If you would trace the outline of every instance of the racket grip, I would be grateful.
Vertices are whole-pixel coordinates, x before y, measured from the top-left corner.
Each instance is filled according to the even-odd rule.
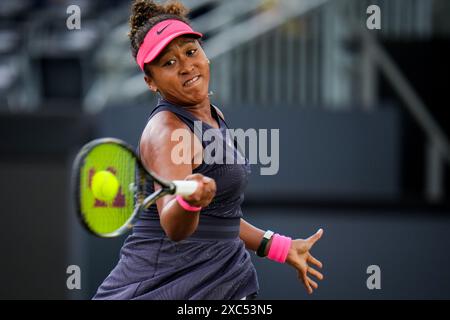
[[[194,193],[197,188],[198,184],[196,181],[180,180],[176,180],[171,182],[175,183],[174,184],[176,188],[175,194],[178,195],[184,196],[188,196]]]

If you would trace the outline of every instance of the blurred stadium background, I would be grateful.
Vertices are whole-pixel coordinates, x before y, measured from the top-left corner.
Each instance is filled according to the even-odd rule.
[[[307,296],[293,269],[251,255],[259,274],[261,299],[450,299],[450,245],[449,130],[448,86],[450,47],[450,2],[445,0],[183,0],[188,7],[194,28],[205,34],[204,48],[211,61],[212,102],[222,108],[229,123],[236,128],[280,128],[280,169],[276,176],[260,176],[258,165],[254,166],[244,205],[246,219],[258,227],[305,238],[322,226],[326,232],[313,252],[324,264],[325,279],[314,296]],[[3,231],[0,237],[0,299],[89,299],[117,261],[124,238],[109,240],[98,239],[86,233],[76,219],[70,194],[71,164],[75,154],[84,143],[96,137],[114,136],[135,144],[157,99],[147,90],[141,73],[131,57],[127,35],[131,0],[1,0],[0,6],[0,194]],[[367,7],[373,3],[381,7],[381,30],[366,29]],[[367,270],[371,264],[381,267],[381,290],[367,290]],[[81,269],[81,290],[67,290],[68,265],[78,265]],[[81,8],[81,30],[67,30],[68,6],[74,4]]]

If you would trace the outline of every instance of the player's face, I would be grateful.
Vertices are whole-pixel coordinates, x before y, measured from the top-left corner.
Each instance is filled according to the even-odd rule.
[[[210,72],[207,58],[198,41],[192,38],[183,36],[174,39],[157,58],[147,67],[151,74],[151,77],[146,77],[146,81],[149,86],[158,89],[163,97],[174,103],[182,105],[196,105],[201,103],[208,97]]]

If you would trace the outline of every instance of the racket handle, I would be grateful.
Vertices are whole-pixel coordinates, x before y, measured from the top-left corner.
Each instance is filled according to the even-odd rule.
[[[172,181],[176,187],[175,195],[179,195],[184,196],[188,196],[194,193],[197,188],[198,184],[196,181],[180,180],[174,180],[176,181]]]

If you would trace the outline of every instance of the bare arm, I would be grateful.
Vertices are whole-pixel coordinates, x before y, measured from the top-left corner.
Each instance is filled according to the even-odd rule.
[[[313,290],[318,288],[318,284],[310,277],[311,275],[315,277],[319,280],[323,280],[323,274],[310,266],[313,265],[318,268],[322,268],[322,263],[311,255],[310,250],[315,243],[321,238],[323,232],[320,228],[317,233],[306,239],[293,239],[285,262],[295,268],[298,274],[298,278],[302,281],[309,294],[312,294]],[[241,218],[240,227],[240,237],[244,242],[247,249],[252,251],[256,251],[260,243],[265,232],[242,219]],[[266,245],[265,255],[267,255],[273,239],[270,239],[267,246]]]
[[[189,128],[174,115],[168,112],[161,112],[153,117],[145,129],[142,136],[140,146],[141,159],[145,167],[166,179],[171,180],[182,180],[184,179],[197,181],[198,185],[197,189],[193,195],[185,198],[190,205],[203,207],[207,206],[215,195],[216,187],[214,180],[203,176],[200,174],[192,174],[193,162],[194,157],[202,150],[195,141],[196,137],[192,133]],[[161,225],[168,237],[174,241],[180,241],[190,236],[196,229],[198,225],[200,211],[196,212],[188,212],[182,208],[176,200],[174,195],[169,195],[159,199],[156,203],[160,217]],[[186,163],[178,163],[172,159],[172,150],[181,143],[185,144],[183,150],[191,150],[191,156]],[[172,134],[176,129],[185,129],[190,139],[183,139],[182,142],[178,141],[172,141]],[[156,183],[155,189],[160,188]]]
[[[252,225],[243,219],[241,217],[240,226],[240,237],[244,242],[247,249],[251,251],[256,252],[260,244],[262,239],[265,232],[262,230]],[[267,255],[271,244],[272,238],[268,243],[265,254]]]

